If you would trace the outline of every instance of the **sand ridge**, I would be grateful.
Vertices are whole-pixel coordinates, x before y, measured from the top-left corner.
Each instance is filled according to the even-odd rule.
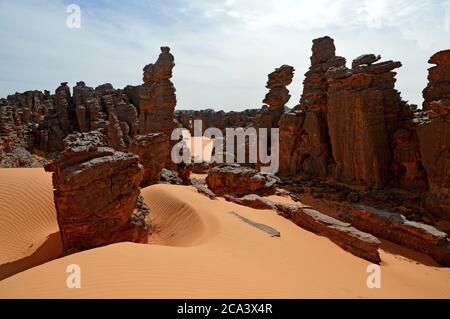
[[[62,248],[58,225],[56,219],[56,212],[53,201],[51,174],[47,173],[42,169],[19,168],[21,169],[0,169],[0,272],[0,280],[15,273],[61,256]]]
[[[157,231],[150,238],[152,245],[128,243],[119,243],[74,254],[50,261],[0,281],[0,298],[26,297],[31,298],[84,298],[88,297],[107,298],[203,298],[226,297],[257,298],[337,298],[392,297],[396,298],[433,297],[450,298],[450,269],[438,267],[424,255],[426,262],[420,262],[392,245],[381,250],[382,289],[369,289],[366,284],[368,262],[346,252],[327,239],[302,229],[270,210],[257,210],[227,202],[223,199],[212,200],[199,194],[191,186],[153,185],[141,190],[145,200],[150,206],[153,225]],[[66,267],[70,264],[78,264],[81,268],[82,289],[69,289],[66,285]],[[231,215],[232,211],[255,222],[275,228],[281,233],[281,237],[273,237]],[[50,175],[41,172],[42,186],[48,187],[47,192],[51,194]],[[23,210],[20,214],[33,214],[33,210]],[[30,189],[25,188],[18,193],[26,194]]]

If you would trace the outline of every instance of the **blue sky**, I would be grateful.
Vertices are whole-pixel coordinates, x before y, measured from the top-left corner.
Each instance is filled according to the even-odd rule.
[[[349,66],[352,59],[363,53],[381,54],[384,60],[400,60],[404,65],[398,72],[397,88],[401,91],[403,98],[417,104],[423,103],[421,93],[427,82],[428,59],[434,52],[450,48],[450,0],[203,0],[145,0],[118,1],[106,0],[90,1],[84,0],[10,1],[0,0],[0,96],[32,89],[48,89],[53,92],[60,82],[67,81],[72,86],[81,79],[92,87],[109,81],[116,87],[141,84],[143,67],[157,58],[160,46],[167,45],[172,48],[176,64],[173,81],[177,89],[178,109],[195,109],[210,108],[230,110],[261,107],[266,88],[267,74],[282,64],[292,65],[296,70],[294,81],[289,87],[292,96],[288,106],[295,106],[299,101],[304,75],[310,64],[312,38],[328,35],[334,38],[338,55],[346,57]],[[70,29],[66,27],[67,7],[71,2],[81,7],[81,29]]]

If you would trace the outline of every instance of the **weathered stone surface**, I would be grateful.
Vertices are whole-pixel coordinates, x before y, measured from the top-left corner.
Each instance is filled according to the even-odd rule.
[[[330,146],[326,114],[327,110],[327,95],[328,85],[326,75],[327,70],[331,67],[335,67],[345,65],[345,59],[335,55],[335,47],[333,39],[329,37],[325,37],[313,40],[312,54],[311,59],[311,66],[309,70],[305,75],[305,79],[303,83],[303,90],[299,105],[296,106],[293,111],[287,113],[282,116],[279,123],[280,131],[280,163],[279,176],[298,175],[305,175],[326,177],[327,173],[327,165],[330,159]]]
[[[143,167],[139,164],[137,156],[127,153],[119,152],[105,146],[104,136],[99,132],[93,131],[88,133],[77,133],[70,135],[64,140],[65,150],[50,164],[45,167],[46,171],[53,172],[54,199],[57,213],[57,217],[63,243],[63,247],[66,254],[122,241],[147,242],[148,226],[145,218],[150,210],[140,198],[140,190],[139,186],[143,173]]]
[[[401,101],[400,95],[395,89],[395,73],[391,71],[401,66],[400,62],[388,61],[364,66],[357,62],[354,69],[347,69],[343,66],[336,68],[330,68],[327,73],[329,85],[327,107],[328,111],[327,116],[333,159],[333,176],[339,181],[354,185],[361,185],[369,187],[380,188],[384,186],[388,180],[389,164],[394,158],[392,149],[397,145],[396,158],[399,165],[407,169],[406,179],[412,181],[416,178],[420,154],[414,152],[418,145],[410,142],[410,132],[405,129],[399,131],[401,112],[405,103]],[[414,171],[414,165],[418,165]],[[396,144],[390,141],[394,140]]]
[[[209,169],[209,163],[205,161],[199,163],[197,162],[192,163],[192,173],[199,174],[207,174],[207,173]]]
[[[144,168],[143,178],[141,183],[141,187],[149,186],[149,185],[157,183],[160,179],[161,173],[166,160],[169,155],[169,139],[164,133],[149,133],[144,135],[136,135],[133,139],[127,151],[139,156],[139,162]]]
[[[435,66],[429,68],[429,72],[428,77],[429,82],[427,86],[423,91],[424,102],[423,103],[423,109],[427,111],[432,109],[431,104],[432,102],[437,101],[444,99],[450,99],[450,49],[437,52],[427,61],[431,64],[435,64]]]
[[[181,185],[183,184],[183,180],[178,176],[178,172],[164,168],[163,168],[161,172],[161,175],[160,179],[161,183],[164,183],[176,185]]]
[[[283,65],[268,75],[268,79],[266,87],[270,90],[269,91],[262,102],[268,105],[272,108],[282,108],[289,101],[290,97],[289,92],[286,88],[292,81],[293,76],[295,71],[293,67],[287,65]]]
[[[139,90],[139,107],[140,111],[139,120],[139,129],[141,134],[160,132],[165,133],[168,137],[176,126],[174,119],[174,109],[176,105],[176,101],[175,88],[173,84],[170,80],[172,76],[172,71],[175,65],[173,56],[170,52],[170,48],[166,47],[161,47],[161,53],[156,62],[145,66],[143,79],[144,83]]]
[[[108,138],[109,146],[119,150],[123,150],[128,146],[130,139],[137,133],[138,121],[136,107],[129,103],[129,99],[123,91],[114,89],[111,84],[105,84],[93,89],[80,80],[73,89],[72,97],[67,82],[63,82],[56,90],[54,95],[50,95],[50,92],[30,91],[20,94],[10,95],[4,103],[6,108],[11,108],[14,115],[17,119],[14,123],[17,130],[22,132],[16,139],[21,143],[25,143],[27,148],[30,152],[52,158],[54,153],[64,150],[63,140],[67,135],[76,132],[88,132],[92,130],[101,130]]]
[[[256,115],[259,111],[259,109],[251,109],[240,112],[230,111],[231,112],[215,111],[211,109],[207,109],[203,110],[176,110],[175,112],[178,122],[182,124],[182,126],[190,131],[191,135],[194,135],[194,120],[199,120],[202,124],[202,135],[207,128],[219,128],[224,134],[226,128],[235,128],[240,127],[245,128],[250,126],[254,126],[254,120]]]
[[[275,203],[268,199],[255,194],[251,194],[243,196],[244,197],[237,198],[233,196],[225,194],[223,197],[228,201],[241,205],[250,207],[256,209],[275,209],[276,207]]]
[[[368,54],[364,54],[356,58],[352,61],[352,68],[355,68],[362,65],[370,65],[380,60],[381,58],[381,56],[380,55]]]
[[[450,65],[450,50],[441,51],[432,56],[429,62],[438,65],[429,69],[429,83],[423,94],[425,99],[424,107],[427,111],[428,117],[417,128],[417,132],[420,143],[420,148],[423,164],[427,173],[429,190],[425,196],[425,207],[436,216],[450,220],[450,112],[450,79],[446,70]],[[439,94],[435,93],[436,85],[446,85],[446,89]]]
[[[280,180],[276,177],[269,174],[263,174],[254,169],[234,164],[226,165],[225,163],[217,166],[210,168],[206,181],[208,188],[218,195],[228,194],[238,196],[254,193],[263,194],[270,194],[274,192],[275,184]]]
[[[229,213],[234,215],[244,222],[268,234],[272,237],[279,237],[281,236],[280,232],[275,229],[274,228],[264,224],[258,223],[255,222],[245,217],[240,215],[235,212],[231,212]]]
[[[440,264],[446,266],[450,266],[450,241],[446,233],[440,231],[432,226],[422,223],[407,220],[403,215],[391,213],[385,210],[381,210],[366,206],[354,204],[351,212],[342,216],[346,220],[353,224],[357,228],[393,242],[412,249],[429,255]]]
[[[381,243],[377,238],[372,235],[359,230],[348,223],[343,222],[312,209],[303,207],[298,205],[280,204],[275,204],[278,210],[280,215],[290,220],[299,226],[315,233],[325,236],[344,249],[357,256],[377,264],[381,261],[378,250]]]
[[[197,192],[208,197],[213,200],[217,199],[216,193],[215,195],[210,189],[209,189],[203,185],[196,183],[195,185],[193,182],[193,186],[196,188]]]

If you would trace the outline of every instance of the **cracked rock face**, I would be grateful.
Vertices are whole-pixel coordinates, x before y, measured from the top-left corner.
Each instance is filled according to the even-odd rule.
[[[327,164],[331,157],[327,121],[327,97],[328,85],[326,77],[327,70],[331,67],[336,67],[345,65],[345,59],[335,55],[336,49],[332,38],[326,36],[313,40],[311,62],[311,66],[305,75],[305,79],[303,83],[303,90],[300,102],[292,111],[284,114],[281,118],[279,123],[280,131],[280,165],[279,172],[280,176],[299,175],[319,176],[324,177],[327,175]]]
[[[214,167],[209,170],[206,180],[209,189],[211,189],[215,194],[219,195],[228,194],[236,196],[241,196],[254,193],[261,194],[273,194],[275,190],[275,184],[280,181],[278,178],[272,175],[261,173],[255,169],[234,164],[223,164]]]
[[[172,76],[172,71],[175,65],[173,56],[170,52],[170,48],[166,47],[161,47],[161,52],[156,62],[146,65],[143,70],[144,74],[143,79],[145,83],[139,87],[139,101],[140,115],[139,122],[141,134],[158,132],[162,132],[169,136],[172,131],[176,126],[174,120],[174,110],[177,102],[175,92],[175,88],[173,84],[170,80]]]
[[[143,176],[143,168],[138,161],[138,157],[132,154],[120,152],[105,146],[104,137],[99,131],[92,131],[88,133],[77,133],[69,135],[64,141],[65,150],[50,164],[45,167],[46,171],[53,172],[54,199],[64,248],[66,254],[123,241],[147,242],[148,226],[145,220],[149,210],[140,195],[139,185]]]
[[[289,101],[290,97],[289,92],[286,87],[291,83],[293,78],[294,72],[293,66],[283,65],[268,75],[268,79],[266,87],[270,90],[266,95],[263,101],[272,108],[281,108]]]
[[[429,84],[423,93],[425,101],[424,108],[427,112],[428,118],[418,126],[417,131],[420,143],[420,149],[423,159],[423,165],[427,173],[429,189],[425,199],[425,205],[427,209],[440,218],[450,219],[450,108],[450,50],[446,50],[437,53],[431,57],[429,62],[437,65],[429,69]]]
[[[403,215],[362,205],[352,205],[352,211],[340,217],[348,221],[357,228],[393,242],[429,255],[440,264],[446,266],[450,266],[450,241],[447,234],[429,225],[418,222],[409,221]]]

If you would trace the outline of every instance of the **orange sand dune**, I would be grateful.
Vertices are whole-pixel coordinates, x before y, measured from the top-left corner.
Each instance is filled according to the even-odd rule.
[[[150,237],[153,245],[122,243],[94,249],[57,259],[27,270],[0,281],[0,298],[32,297],[101,297],[162,297],[197,298],[206,297],[308,297],[336,297],[340,298],[359,297],[437,297],[450,298],[450,269],[437,267],[429,258],[386,242],[382,251],[381,289],[368,289],[366,283],[368,262],[347,253],[327,239],[304,230],[269,210],[255,210],[221,200],[211,200],[199,194],[191,186],[153,185],[143,190],[143,194],[151,209],[152,221],[157,233]],[[1,262],[17,260],[33,253],[30,243],[35,247],[44,242],[48,235],[54,233],[57,229],[52,199],[50,175],[40,169],[0,170],[1,222]],[[81,268],[81,289],[69,289],[66,285],[66,267],[70,264],[78,264]],[[281,238],[272,237],[232,215],[229,211],[234,211],[251,220],[271,226],[281,232]],[[58,247],[54,247],[53,256],[59,255]]]
[[[199,194],[192,187],[168,185],[153,185],[143,190],[144,199],[150,206],[153,225],[157,232],[150,237],[154,245],[127,243],[115,244],[63,257],[32,268],[0,281],[0,298],[32,297],[60,297],[64,298],[83,297],[165,298],[240,297],[334,298],[365,297],[437,297],[450,298],[450,269],[437,267],[429,258],[385,242],[381,255],[381,289],[369,289],[366,285],[368,262],[346,252],[327,239],[304,230],[270,210],[255,210],[222,200],[211,200]],[[5,210],[5,204],[1,204],[2,235],[1,260],[16,258],[29,254],[25,238],[45,238],[44,218],[35,215],[54,216],[51,199],[51,187],[50,176],[37,169],[29,175],[39,179],[35,187],[29,186],[9,194],[10,208],[18,207],[15,214]],[[81,289],[69,289],[66,285],[66,267],[70,264],[78,264],[81,268]],[[231,210],[253,221],[270,226],[281,232],[281,238],[273,237],[232,215]],[[5,184],[14,184],[15,176],[20,174],[5,171],[1,175],[2,203],[6,195]],[[28,226],[31,233],[26,235],[18,231],[32,222],[35,226]],[[2,229],[15,236],[14,240],[7,242]],[[55,223],[53,219],[53,227],[47,226],[48,235],[55,231]],[[20,215],[11,221],[12,215]]]
[[[42,169],[0,169],[0,280],[13,274],[56,258],[61,255],[62,248],[53,200],[51,174],[47,173]]]

